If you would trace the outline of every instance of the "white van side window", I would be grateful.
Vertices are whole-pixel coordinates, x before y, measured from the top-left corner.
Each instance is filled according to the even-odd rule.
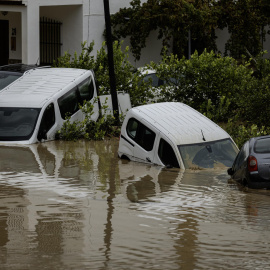
[[[78,98],[78,94],[76,93],[77,89],[78,88],[75,88],[67,93],[63,96],[58,99],[58,103],[62,119],[66,119],[66,117],[72,115],[79,110],[79,104],[80,102]]]
[[[92,99],[94,95],[94,85],[92,77],[90,77],[78,85],[78,88],[81,102],[85,101],[84,100],[88,101]]]
[[[132,139],[139,145],[147,151],[151,151],[153,148],[156,135],[152,130],[147,127],[137,120],[133,118],[130,118],[127,125],[127,132],[128,136]]]
[[[129,136],[133,139],[135,139],[137,130],[138,128],[138,124],[139,122],[133,118],[132,118],[128,121],[127,128],[127,132]]]
[[[163,139],[161,137],[158,150],[158,155],[160,159],[165,166],[169,165],[176,168],[180,168],[180,167],[178,163],[177,158],[173,149],[170,144]]]
[[[52,103],[50,104],[49,104],[45,110],[43,115],[42,118],[39,130],[37,137],[40,142],[43,139],[47,139],[46,136],[47,133],[52,127],[55,123],[55,111],[54,104]]]

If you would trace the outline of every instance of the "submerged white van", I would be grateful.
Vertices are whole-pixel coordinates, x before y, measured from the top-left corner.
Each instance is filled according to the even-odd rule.
[[[165,103],[158,103],[145,105],[133,108],[129,110],[122,125],[118,153],[119,157],[129,159],[129,160],[185,169],[202,167],[203,168],[212,168],[219,165],[230,167],[232,164],[238,152],[238,148],[230,136],[221,128],[209,119],[197,111],[182,103],[174,102],[167,102]]]
[[[85,100],[90,101],[94,103],[94,113],[91,118],[96,121],[99,115],[98,103],[94,101],[97,94],[94,78],[92,71],[79,69],[63,68],[40,68],[27,71],[24,75],[5,88],[0,93],[0,142],[22,144],[31,144],[40,141],[54,140],[55,134],[62,126],[67,114],[71,115],[71,121],[82,120],[84,116],[78,105]]]

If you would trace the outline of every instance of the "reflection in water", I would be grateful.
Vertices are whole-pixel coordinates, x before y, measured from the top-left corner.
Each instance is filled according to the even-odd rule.
[[[267,269],[269,263],[270,191],[240,190],[237,185],[228,182],[228,177],[225,169],[203,170],[194,171],[163,168],[117,159],[118,140],[100,142],[62,142],[58,141],[24,147],[0,146],[0,269],[132,269],[136,268],[157,269]]]

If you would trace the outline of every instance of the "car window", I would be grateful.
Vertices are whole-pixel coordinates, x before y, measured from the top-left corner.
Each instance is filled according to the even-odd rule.
[[[72,115],[79,110],[79,105],[80,101],[76,92],[78,88],[74,88],[73,90],[65,94],[65,95],[58,99],[58,103],[62,119],[66,119],[66,117]]]
[[[247,141],[242,147],[235,160],[234,165],[234,169],[235,171],[239,169],[241,165],[245,162],[249,155],[249,142]]]
[[[263,139],[258,139],[255,143],[254,147],[254,151],[257,153],[270,153],[270,138],[261,138]]]
[[[244,145],[244,159],[245,161],[248,157],[249,155],[249,141],[247,141]]]
[[[160,159],[165,166],[170,165],[173,167],[178,168],[180,168],[174,151],[170,144],[163,139],[161,137],[158,150],[158,155]]]
[[[244,148],[243,146],[239,153],[236,160],[235,165],[235,170],[238,170],[240,166],[241,166],[245,159],[245,153]]]
[[[80,103],[82,104],[84,100],[88,101],[92,99],[94,94],[94,85],[92,77],[89,77],[88,79],[78,85],[79,94],[80,98]]]
[[[1,90],[16,80],[21,76],[17,74],[5,73],[7,72],[3,73],[5,72],[1,73],[0,74],[0,90]]]
[[[133,118],[132,118],[128,121],[127,128],[127,132],[130,137],[135,140],[136,135],[139,123],[138,121]]]
[[[151,73],[153,74],[148,74],[144,76],[143,81],[147,82],[150,81],[152,82],[152,86],[155,87],[157,87],[163,84],[163,81],[159,79],[155,73]]]
[[[130,118],[127,125],[127,132],[128,136],[132,139],[139,145],[147,151],[151,151],[153,148],[154,143],[156,135],[152,130],[147,127],[137,120],[133,118]]]
[[[50,130],[55,123],[55,113],[54,104],[52,103],[50,104],[49,104],[45,110],[43,115],[42,118],[38,134],[38,140],[41,140],[44,135]]]

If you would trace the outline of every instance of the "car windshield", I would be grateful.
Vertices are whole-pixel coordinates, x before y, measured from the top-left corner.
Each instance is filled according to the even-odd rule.
[[[232,140],[228,138],[228,139],[221,140],[217,141],[194,144],[184,145],[179,145],[178,147],[180,152],[186,169],[199,167],[206,168],[213,168],[217,166],[224,166],[228,167],[232,166],[234,160],[238,152],[237,147],[233,144]]]
[[[255,144],[254,149],[255,152],[258,153],[270,153],[270,138],[261,138],[263,139],[258,139]]]
[[[15,73],[13,74],[6,72],[0,72],[0,91],[7,86],[20,77],[20,75]]]
[[[152,87],[159,87],[159,86],[164,84],[163,80],[159,79],[156,74],[157,73],[152,73],[144,75],[143,79],[141,80],[147,83],[151,83]],[[140,86],[142,82],[139,82],[139,84]]]
[[[15,141],[26,140],[30,139],[31,135],[33,134],[40,110],[36,108],[18,108],[2,107],[0,110],[0,141]]]

